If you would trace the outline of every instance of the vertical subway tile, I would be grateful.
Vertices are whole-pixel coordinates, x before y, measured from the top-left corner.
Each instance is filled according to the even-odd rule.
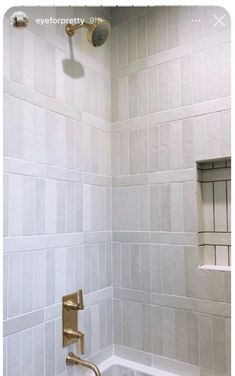
[[[23,36],[24,34],[22,29],[18,34],[16,29],[12,29],[10,35],[10,76],[12,80],[18,82],[18,83],[22,83],[23,77],[23,60],[22,49],[24,40]]]
[[[198,298],[201,299],[211,300],[212,298],[212,280],[210,271],[206,270],[199,270],[197,271],[198,283]]]
[[[175,121],[177,122],[172,122],[169,127],[169,141],[170,161],[170,168],[173,169],[178,169],[182,167],[182,122],[180,121]]]
[[[118,80],[112,80],[111,85],[111,110],[112,120],[113,122],[118,121]]]
[[[170,184],[161,184],[160,187],[160,200],[161,204],[160,208],[161,228],[162,231],[170,231],[171,227],[171,215],[170,208],[171,210],[170,203]]]
[[[54,304],[55,300],[55,251],[52,249],[45,251],[45,255],[46,261],[45,259],[46,265],[46,284],[45,299],[46,305],[50,305]]]
[[[162,288],[162,292],[166,294],[173,294],[173,282],[174,284],[173,275],[173,262],[172,253],[173,249],[172,246],[165,245],[161,245],[161,268]]]
[[[159,169],[159,163],[160,155],[159,151],[160,137],[159,126],[149,127],[149,171],[151,172],[158,171]]]
[[[141,269],[140,250],[140,246],[137,244],[132,244],[131,247],[131,288],[134,289],[140,289],[141,283]]]
[[[205,88],[205,75],[204,58],[204,54],[205,53],[201,52],[193,55],[192,62],[193,82],[193,99],[194,103],[202,102],[205,101],[205,95],[206,97]]]
[[[120,175],[120,160],[122,156],[120,152],[121,136],[121,134],[119,133],[113,133],[111,136],[111,141],[112,149],[111,147],[112,155],[111,157],[112,161],[112,176],[116,176]]]
[[[137,35],[138,45],[137,43],[138,58],[139,60],[145,58],[147,55],[147,31],[146,18],[146,14],[142,15],[137,18]]]
[[[219,302],[225,302],[225,273],[217,273],[214,271],[212,271],[212,300]],[[220,263],[218,262],[219,265],[223,265],[223,263]],[[227,258],[227,264],[225,265],[228,265],[228,260]],[[228,254],[228,251],[227,252]]]
[[[37,178],[35,180],[35,233],[36,235],[40,235],[45,233],[45,182],[43,179]]]
[[[32,329],[30,329],[25,331],[21,332],[20,337],[20,345],[21,349],[20,353],[21,357],[20,361],[21,371],[21,375],[26,375],[33,376],[33,354],[32,350],[33,346],[33,342]]]
[[[148,42],[147,40],[148,52],[148,56],[151,56],[156,54],[157,52],[157,10],[159,10],[155,7],[154,7],[150,9],[147,14],[147,34]]]
[[[206,88],[206,96],[207,100],[211,100],[217,98],[218,96],[218,75],[217,54],[217,48],[212,48],[214,49],[209,49],[205,51],[205,68]]]
[[[195,365],[198,365],[199,361],[198,344],[198,314],[193,312],[187,312],[187,350],[188,362]]]
[[[159,231],[160,229],[160,224],[161,219],[160,212],[161,214],[160,198],[160,190],[159,185],[151,185],[150,188],[150,223],[151,231]]]
[[[123,77],[119,79],[118,84],[118,120],[125,120],[129,118],[129,109],[128,84],[128,77]]]
[[[55,374],[55,325],[54,321],[50,321],[50,322],[45,323],[45,376],[50,376]]]
[[[196,232],[196,200],[195,183],[193,182],[187,182],[183,183],[183,194],[184,214],[184,231],[189,232]]]
[[[137,81],[138,101],[137,106],[138,110],[138,114],[139,116],[146,115],[148,110],[148,91],[147,86],[148,88],[147,75],[147,70],[142,70],[137,73]]]
[[[97,259],[97,245],[94,245],[94,251],[92,255],[92,276],[93,290],[95,290],[99,288],[104,288],[107,286],[106,265],[107,261],[106,248],[106,244],[104,243],[98,245],[99,249],[98,253],[99,257],[98,262]],[[97,282],[96,279],[96,273],[97,275]],[[95,285],[94,281],[95,282],[97,283]]]
[[[130,132],[129,138],[130,146],[129,144],[130,152],[130,172],[131,174],[135,174],[139,172],[139,160],[138,145],[139,147],[138,140],[138,130],[135,130]]]
[[[227,230],[227,223],[226,202],[226,183],[224,182],[214,182],[214,209],[215,219],[214,217],[215,223],[215,231],[226,232]]]
[[[45,184],[45,224],[46,234],[55,234],[56,232],[57,218],[57,199],[56,182],[48,179]]]
[[[180,361],[187,362],[187,339],[186,318],[186,312],[181,310],[175,310],[175,355],[176,359]]]
[[[135,73],[128,76],[129,90],[129,114],[130,118],[136,117],[138,108],[137,105],[137,74]]]
[[[213,352],[214,370],[217,372],[225,373],[226,371],[226,355],[225,334],[225,320],[223,317],[219,317],[213,316],[212,320],[213,336]]]
[[[127,243],[122,243],[121,246],[121,265],[122,287],[125,288],[130,288],[131,286],[131,249],[129,244]]]
[[[220,156],[221,151],[221,145],[220,126],[219,117],[218,113],[212,113],[214,114],[209,114],[206,116],[207,124],[206,131],[207,129],[207,153],[208,157],[207,158],[218,156]]]
[[[165,308],[165,306],[162,310],[163,316],[163,355],[171,358],[175,358],[175,309]]]
[[[199,116],[193,119],[193,129],[194,149],[194,159],[197,160],[207,159],[207,145],[206,124],[206,116]]]
[[[91,338],[93,338],[93,340],[91,342],[91,353],[93,354],[99,351],[100,351],[100,340],[101,336],[99,322],[99,316],[100,314],[99,309],[99,305],[97,304],[98,305],[94,305],[92,310],[91,311]]]
[[[111,64],[112,68],[116,68],[119,64],[119,46],[119,26],[117,25],[116,27],[112,27],[112,35],[111,52]]]
[[[3,101],[4,105],[3,120],[4,125],[3,144],[3,152],[5,156],[16,158],[22,158],[23,152],[23,144],[22,146],[23,140],[22,136],[23,134],[23,105],[22,101],[14,97],[8,95],[4,95]]]
[[[155,66],[148,69],[148,107],[149,113],[151,113],[158,112],[159,108],[159,70],[158,66]]]
[[[199,341],[200,361],[200,365],[201,367],[211,369],[212,367],[212,316],[204,314],[199,314]]]
[[[23,159],[30,160],[34,160],[35,151],[34,142],[34,105],[33,107],[30,103],[24,102],[23,103],[23,114],[22,112],[23,120],[23,136],[22,140],[23,156],[22,154]]]
[[[106,249],[106,286],[112,286],[113,277],[112,262],[112,246],[111,241],[110,243],[106,243],[105,247]]]
[[[231,155],[231,119],[230,110],[228,111],[224,111],[220,112],[219,116],[220,118],[220,131],[221,149],[221,155]]]
[[[126,301],[122,308],[123,316],[123,342],[124,346],[132,347],[132,348],[141,350],[142,345],[142,333],[140,324],[141,322],[141,304],[136,302]]]
[[[36,376],[43,376],[44,374],[44,329],[43,325],[41,325],[33,328],[33,371],[34,369],[33,375]]]
[[[45,113],[45,109],[43,109],[39,107],[34,106],[34,136],[34,158],[35,158],[40,162],[46,162],[46,157],[47,159],[46,152],[46,134]]]
[[[3,198],[4,196],[3,205],[3,236],[7,236],[8,235],[8,231],[9,205],[9,174],[3,174]]]
[[[8,261],[9,263],[9,259],[8,255],[3,255],[3,320],[7,319],[8,311],[8,290],[9,272],[9,266]]]
[[[148,128],[143,128],[145,129],[139,129],[138,132],[137,140],[138,156],[139,172],[141,173],[148,172],[149,160],[148,162],[149,139],[148,132],[149,132]]]
[[[36,91],[49,96],[54,96],[55,92],[55,51],[53,47],[48,43],[44,40],[36,36],[35,37],[35,43],[34,41],[35,47],[34,61],[35,73],[34,77],[35,81],[34,84]],[[43,56],[47,56],[46,60]]]
[[[229,96],[231,93],[231,54],[230,45],[228,44],[223,44],[219,46],[218,47],[217,51],[218,63],[218,93],[219,97]]]
[[[159,111],[169,110],[169,67],[167,63],[159,65]]]
[[[9,236],[16,236],[23,235],[23,177],[19,175],[12,174],[10,175],[9,176],[9,216],[8,221],[9,228],[8,232]]]
[[[114,324],[114,344],[119,345],[123,344],[122,343],[122,301],[117,299],[114,299],[113,302],[113,306]]]
[[[67,247],[66,252],[66,268],[64,271],[66,274],[66,291],[69,293],[71,291],[75,290],[75,253],[74,255],[75,250],[74,247]]]
[[[66,216],[66,210],[65,206],[66,200],[66,183],[62,181],[59,181],[55,184],[57,184],[57,226],[57,232],[60,233],[65,233],[65,228],[66,222],[65,224]]]
[[[129,171],[129,132],[124,132],[120,133],[120,175],[128,175]]]
[[[184,250],[185,270],[185,282],[186,296],[193,297],[197,298],[197,275],[198,261],[196,247],[188,246],[184,246]]]
[[[225,321],[225,332],[226,350],[226,371],[229,375],[231,372],[231,320],[230,318],[226,318]]]
[[[221,246],[217,245],[216,248],[215,252],[216,254],[216,264],[219,265],[223,265],[228,266],[229,264],[229,253],[228,246]]]
[[[186,6],[183,7],[182,6],[178,12],[178,26],[179,24],[178,31],[178,35],[179,45],[183,45],[183,44],[192,42],[192,32],[191,28],[192,28],[191,8]]]
[[[133,189],[127,188],[122,188],[120,191],[120,195],[121,215],[121,229],[124,230],[128,230],[132,229],[133,226],[131,220],[134,211],[138,216],[139,211],[138,206],[133,207],[134,202],[133,201],[133,195],[131,201],[131,191],[133,191]],[[139,223],[139,219],[137,215],[137,223]],[[136,190],[138,193],[137,189]]]
[[[137,59],[137,21],[134,17],[134,19],[131,19],[128,23],[128,63],[131,63],[136,61]],[[126,39],[126,36],[125,37]]]
[[[142,351],[149,352],[151,353],[152,351],[152,327],[151,323],[152,313],[152,309],[151,305],[143,304],[142,305],[142,330]]]
[[[65,212],[66,218],[66,232],[70,233],[75,231],[75,184],[68,182],[66,185],[66,214]]]
[[[227,181],[227,218],[228,222],[227,226],[228,225],[227,229],[230,233],[231,231],[231,181]]]
[[[168,49],[176,47],[179,43],[179,29],[181,25],[179,25],[179,12],[180,14],[179,7],[176,7],[172,6],[168,8]]]
[[[141,289],[144,290],[150,291],[151,283],[151,276],[150,267],[151,263],[150,252],[150,245],[146,244],[141,244],[140,247],[140,255],[141,275]]]
[[[193,123],[192,119],[184,119],[186,120],[182,120],[182,152],[183,164],[183,168],[190,168],[194,166],[194,149],[193,128]]]
[[[55,374],[61,374],[65,371],[66,367],[66,365],[64,359],[65,359],[68,352],[68,348],[63,348],[61,345],[61,329],[62,323],[61,318],[55,320]]]
[[[8,362],[7,366],[8,372],[8,376],[20,376],[20,335],[21,334],[17,333],[8,337]]]
[[[213,206],[213,183],[208,182],[210,183],[203,183],[202,186],[202,190],[203,210],[203,219],[204,231],[213,231],[214,229],[214,225]]]
[[[184,106],[192,104],[192,98],[193,94],[192,85],[192,60],[191,56],[188,56],[181,59],[181,73],[180,71],[181,77],[181,100],[182,106]]]
[[[161,263],[162,265],[161,258],[161,246],[159,245],[151,245],[151,256],[150,260],[151,260],[150,264],[151,284],[151,291],[154,292],[161,292],[162,287],[161,272]]]
[[[183,205],[183,187],[182,183],[173,183],[172,185],[171,183],[170,193],[171,213],[171,230],[177,232],[182,232],[183,230],[183,220],[184,222],[183,215],[183,209],[182,211]]]
[[[23,235],[33,235],[34,233],[34,225],[35,211],[34,207],[35,197],[35,190],[34,179],[30,177],[23,177]]]
[[[8,294],[8,318],[15,316],[17,316],[20,314],[21,292],[20,294],[21,288],[20,290],[21,284],[21,255],[16,253],[14,254],[9,255],[9,261],[8,265],[9,269]]]
[[[163,322],[163,309],[159,306],[152,306],[152,317],[151,321],[152,337],[152,350],[153,354],[163,355],[163,335],[164,331]]]
[[[180,62],[176,60],[177,61],[170,62],[168,67],[169,73],[169,107],[170,109],[177,108],[181,107],[181,96],[180,77]]]
[[[159,151],[160,149],[160,157],[159,164],[160,170],[168,170],[169,168],[169,157],[170,153],[169,146],[169,133],[170,135],[169,129],[169,125],[167,124],[162,124],[164,125],[160,125],[160,146]]]
[[[103,334],[100,335],[100,348],[102,349],[108,346],[108,341],[107,334],[108,336],[107,329],[107,318],[106,301],[102,302],[98,305],[99,309],[99,332]]]
[[[168,8],[166,7],[160,7],[158,11],[157,33],[158,37],[158,52],[163,52],[161,51],[167,50],[168,46]]]
[[[119,65],[124,65],[128,63],[128,37],[127,39],[128,31],[128,23],[126,22],[119,26]]]
[[[31,312],[33,309],[33,290],[32,286],[33,276],[33,261],[34,263],[33,253],[27,253],[29,252],[22,254],[21,261],[22,278],[21,289],[21,298],[22,302],[21,313]]]
[[[34,285],[33,283],[34,289],[34,308],[35,310],[40,308],[44,306],[45,302],[45,252],[43,251],[36,251],[34,255]]]
[[[173,284],[174,294],[180,296],[180,295],[184,296],[185,294],[185,276],[184,272],[185,270],[184,251],[184,247],[182,246],[173,246],[171,256],[173,260],[172,261],[174,266],[173,269]]]

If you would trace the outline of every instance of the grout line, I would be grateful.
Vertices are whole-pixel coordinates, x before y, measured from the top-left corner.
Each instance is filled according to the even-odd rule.
[[[215,231],[215,201],[214,186],[214,180],[212,183],[212,192],[213,206],[213,223],[214,233]]]

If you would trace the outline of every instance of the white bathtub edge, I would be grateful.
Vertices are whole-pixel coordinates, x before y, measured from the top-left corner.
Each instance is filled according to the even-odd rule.
[[[101,372],[101,373],[113,366],[118,365],[144,373],[145,373],[152,376],[178,376],[177,374],[171,373],[155,368],[132,361],[113,355],[114,356],[112,356],[101,363],[99,364],[99,368]],[[156,371],[158,372],[156,375]]]

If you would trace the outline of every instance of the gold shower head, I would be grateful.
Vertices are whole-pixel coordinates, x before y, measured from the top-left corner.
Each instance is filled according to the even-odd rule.
[[[84,25],[77,24],[73,25],[71,24],[67,24],[65,28],[66,31],[69,36],[73,36],[76,30],[83,28],[83,27],[87,29],[87,38],[89,42],[90,43],[95,47],[97,47],[103,45],[107,39],[111,31],[111,26],[109,21],[105,19],[101,18],[97,18],[97,22],[91,24],[87,23],[82,24]]]

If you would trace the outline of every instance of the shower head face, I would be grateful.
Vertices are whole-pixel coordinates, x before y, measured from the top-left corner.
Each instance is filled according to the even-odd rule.
[[[91,24],[88,31],[88,41],[95,47],[102,46],[106,41],[111,31],[111,27],[109,21],[103,19],[99,19],[99,22],[95,24]]]

